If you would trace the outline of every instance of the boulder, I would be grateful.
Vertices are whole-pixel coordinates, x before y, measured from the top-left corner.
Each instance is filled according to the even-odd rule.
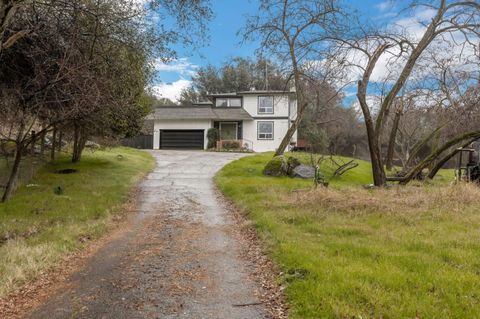
[[[286,172],[287,164],[285,160],[284,156],[277,156],[268,162],[263,171],[263,174],[267,176],[281,176],[286,175]]]
[[[301,164],[300,160],[294,157],[289,157],[287,160],[287,164],[286,173],[287,175],[292,177],[293,175],[293,170],[297,167],[301,165]]]
[[[315,177],[315,168],[311,166],[301,164],[293,169],[291,177],[295,177],[307,179],[311,179]]]

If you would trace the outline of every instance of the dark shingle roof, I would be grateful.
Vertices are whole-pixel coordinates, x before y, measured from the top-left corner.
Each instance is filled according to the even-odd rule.
[[[182,106],[169,106],[167,107],[157,107],[154,112],[147,116],[146,120],[178,120],[199,119],[222,120],[251,120],[252,118],[243,108],[216,108],[201,106],[186,107]]]
[[[242,108],[212,108],[213,112],[215,113],[217,117],[216,119],[223,120],[251,120],[252,118],[248,112],[247,112]]]

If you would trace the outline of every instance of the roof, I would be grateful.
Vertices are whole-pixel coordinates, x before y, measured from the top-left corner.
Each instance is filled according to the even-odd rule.
[[[242,95],[255,94],[269,94],[280,95],[295,94],[295,91],[272,90],[251,90],[249,91],[232,92],[224,93],[218,93],[210,94],[207,96],[212,97],[241,97]]]
[[[237,93],[235,92],[229,92],[227,93],[214,93],[206,95],[209,97],[236,97],[237,95]]]
[[[241,91],[237,93],[238,95],[255,94],[276,94],[280,95],[280,94],[284,95],[289,94],[294,94],[297,92],[293,91],[275,90],[252,90],[248,91]]]
[[[251,120],[253,119],[248,112],[247,112],[242,108],[212,108],[213,112],[215,113],[217,117],[216,119],[223,120]]]
[[[200,119],[217,120],[252,120],[252,117],[242,108],[215,108],[207,106],[163,106],[161,107],[157,107],[154,112],[147,116],[146,120],[182,120],[195,119],[202,120]]]
[[[199,106],[209,106],[213,105],[213,102],[209,101],[201,101],[203,102],[199,102],[193,103],[194,106],[198,105]]]

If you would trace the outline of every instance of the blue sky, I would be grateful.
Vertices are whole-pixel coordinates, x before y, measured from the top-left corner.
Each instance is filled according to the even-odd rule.
[[[205,47],[201,48],[196,51],[178,46],[174,47],[178,53],[178,59],[168,64],[159,63],[157,64],[159,82],[155,84],[155,91],[163,97],[167,97],[174,100],[182,88],[188,85],[193,74],[198,67],[209,64],[220,65],[232,57],[238,56],[247,57],[254,57],[255,51],[258,47],[258,43],[247,43],[241,44],[241,37],[236,34],[244,25],[245,21],[245,16],[255,14],[258,9],[258,2],[253,0],[212,0],[212,7],[215,16],[209,24],[210,40]],[[361,12],[362,16],[368,19],[387,22],[391,17],[394,8],[392,0],[353,0],[345,2]]]

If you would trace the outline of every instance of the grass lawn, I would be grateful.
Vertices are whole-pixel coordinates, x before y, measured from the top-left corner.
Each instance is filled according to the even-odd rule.
[[[0,205],[0,297],[28,282],[60,260],[65,254],[80,249],[84,244],[84,238],[97,238],[108,229],[115,215],[121,212],[121,206],[126,200],[133,186],[150,170],[154,167],[154,160],[149,153],[125,148],[115,148],[107,151],[85,152],[81,162],[73,165],[68,157],[64,157],[41,168],[29,182],[20,186],[9,202]],[[55,171],[65,168],[77,169],[78,173],[68,174],[56,174]],[[63,194],[56,195],[53,189],[61,185]]]
[[[365,190],[359,185],[370,183],[370,167],[368,162],[358,161],[361,165],[338,179],[331,180],[329,188],[312,189],[312,182],[284,177],[265,177],[260,173],[272,154],[262,154],[243,158],[226,166],[215,178],[219,188],[241,208],[245,210],[254,222],[273,259],[282,269],[284,274],[278,279],[286,286],[285,292],[290,305],[290,318],[480,318],[480,188],[472,185],[449,185],[452,178],[452,171],[444,171],[435,185],[396,187],[384,190]],[[324,171],[332,171],[331,167],[325,166]]]

